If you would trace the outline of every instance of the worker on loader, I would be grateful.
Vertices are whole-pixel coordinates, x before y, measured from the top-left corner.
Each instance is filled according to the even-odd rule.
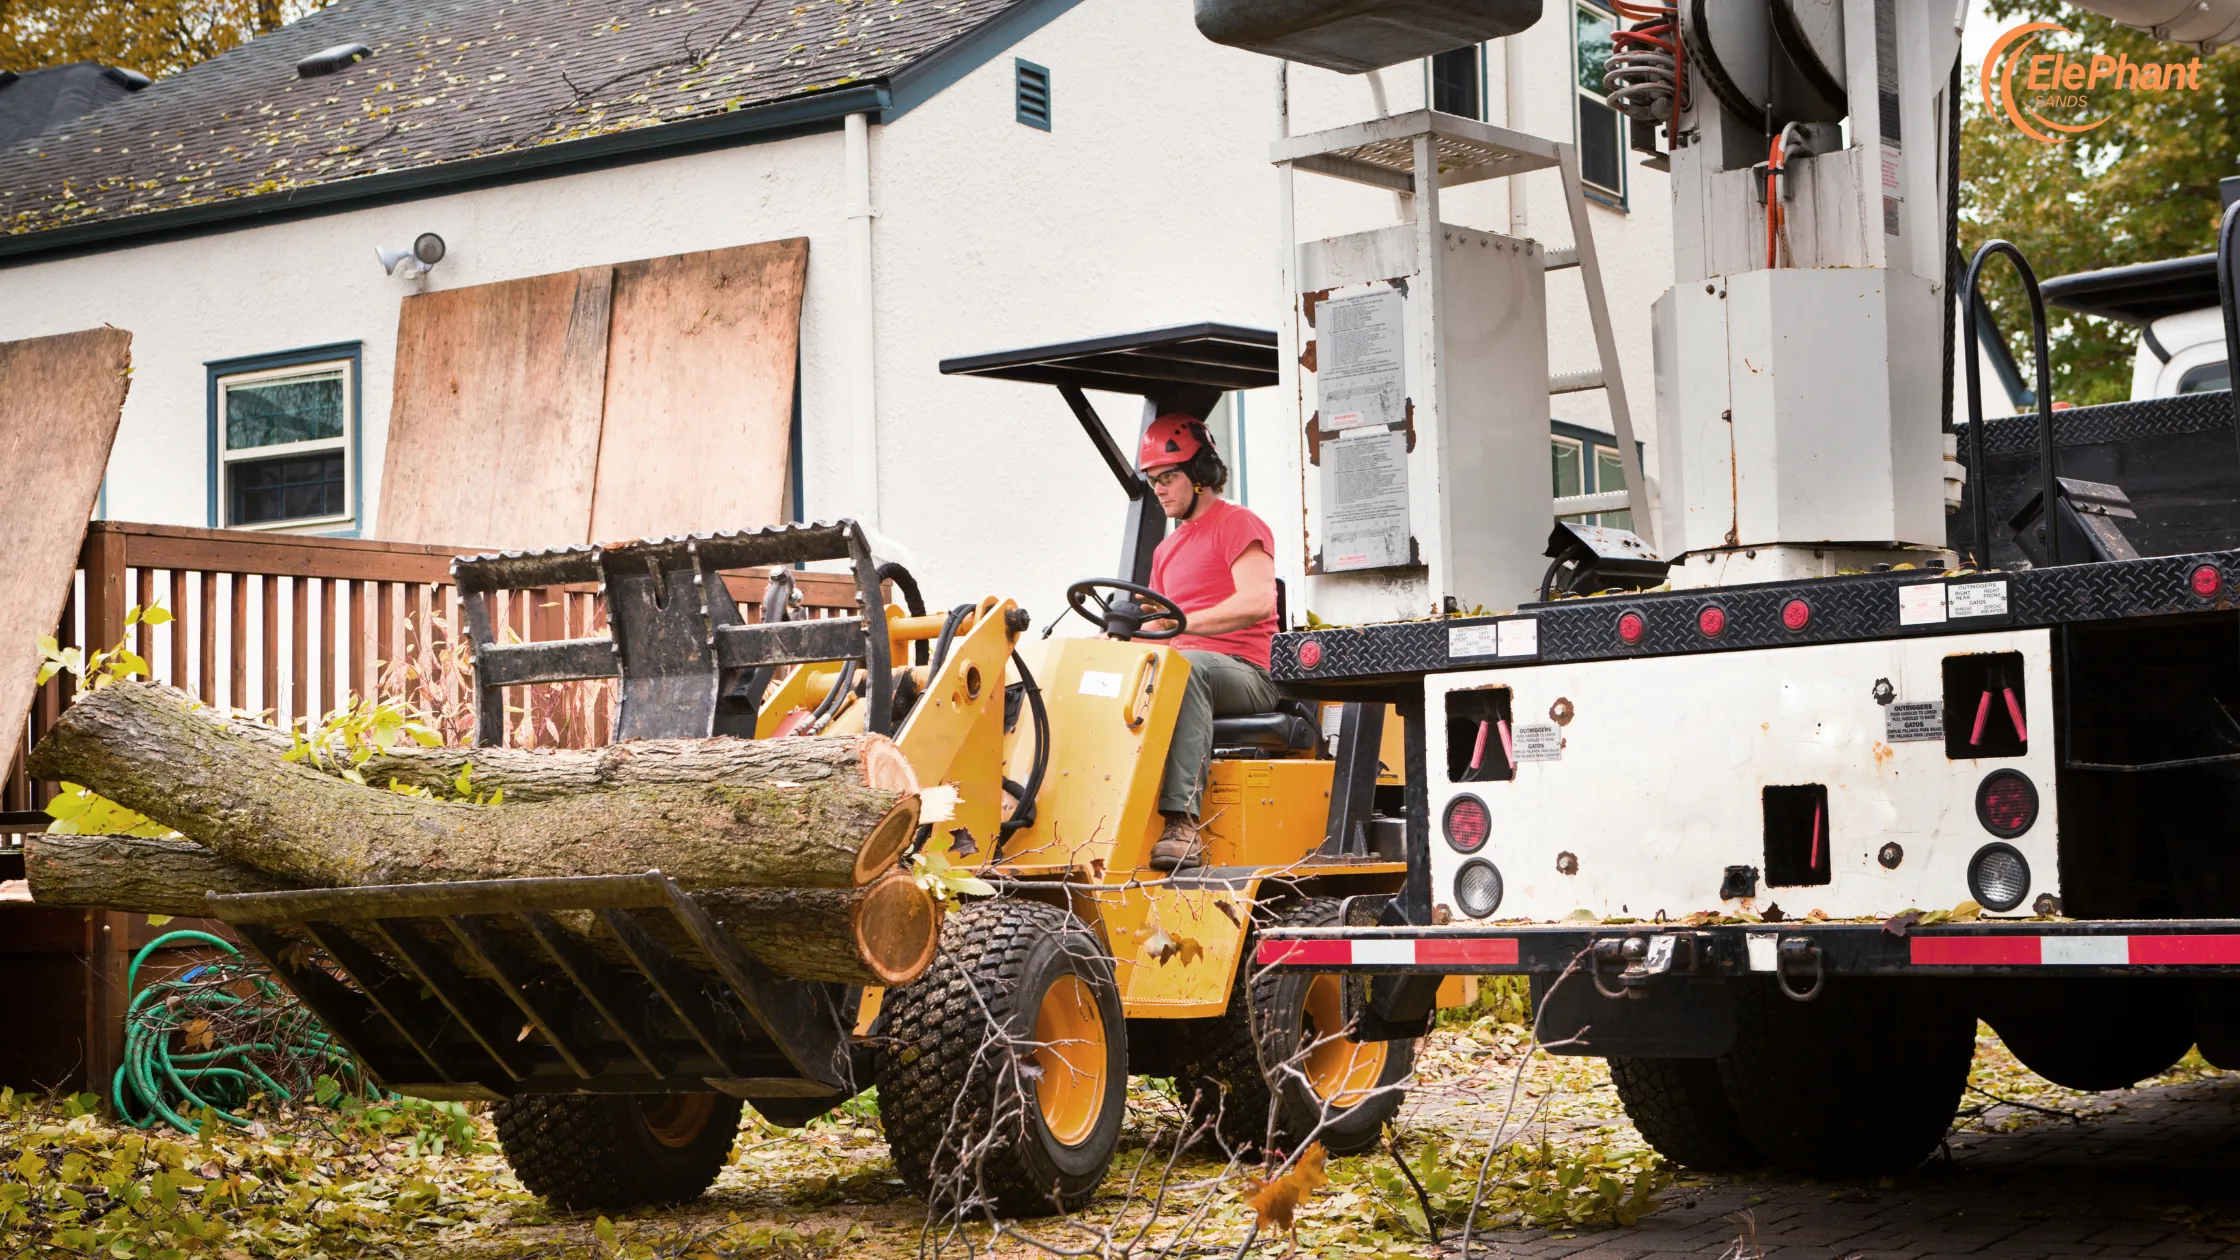
[[[1198,832],[1201,797],[1211,755],[1214,717],[1274,711],[1282,697],[1268,675],[1273,634],[1277,628],[1277,593],[1270,527],[1252,511],[1221,498],[1229,474],[1202,422],[1180,413],[1161,416],[1146,429],[1139,452],[1139,466],[1176,528],[1156,549],[1149,585],[1187,614],[1187,632],[1171,642],[1192,664],[1171,742],[1157,805],[1166,823],[1149,859],[1152,868],[1168,872],[1200,864],[1203,847]]]

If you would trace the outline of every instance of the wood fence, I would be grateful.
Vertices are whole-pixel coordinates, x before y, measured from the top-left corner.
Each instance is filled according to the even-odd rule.
[[[458,599],[448,570],[451,560],[476,548],[95,521],[83,538],[76,582],[55,634],[60,645],[106,648],[128,641],[155,679],[184,689],[209,704],[263,714],[278,725],[316,719],[356,696],[404,698],[430,712],[452,742],[470,743],[473,706]],[[83,957],[83,1022],[71,1011],[14,1012],[55,1033],[54,1055],[75,1056],[88,1087],[103,1090],[122,1050],[125,969],[131,950],[150,936],[142,916],[8,906],[0,928],[0,954],[25,950]],[[609,739],[614,683],[606,681],[508,689],[508,743],[518,746],[591,746]],[[46,829],[44,806],[58,788],[28,776],[27,750],[61,714],[76,680],[61,675],[41,688],[24,730],[16,732],[0,781],[0,880],[21,878],[21,834]],[[506,592],[492,612],[500,636],[535,642],[595,635],[604,631],[604,611],[595,587]],[[858,610],[852,577],[798,572],[794,578],[809,616],[852,615]],[[24,1085],[51,1057],[23,1042],[27,1060],[0,1054],[1,1083]],[[765,579],[746,573],[725,575],[743,614],[758,619]],[[164,608],[167,623],[126,625],[134,606]],[[58,997],[30,1003],[53,1008]]]

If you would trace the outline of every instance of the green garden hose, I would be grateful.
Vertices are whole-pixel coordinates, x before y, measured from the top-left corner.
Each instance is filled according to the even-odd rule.
[[[289,1102],[318,1089],[319,1077],[330,1078],[342,1094],[365,1096],[381,1092],[366,1079],[358,1061],[310,1011],[228,941],[206,932],[181,930],[159,936],[136,953],[128,974],[127,992],[135,992],[126,1016],[126,1049],[111,1090],[118,1115],[140,1129],[160,1121],[191,1135],[200,1129],[192,1114],[207,1112],[239,1128],[249,1122],[237,1112],[260,1093],[274,1102]],[[223,951],[220,957],[138,990],[138,972],[157,950],[176,943],[200,943]]]

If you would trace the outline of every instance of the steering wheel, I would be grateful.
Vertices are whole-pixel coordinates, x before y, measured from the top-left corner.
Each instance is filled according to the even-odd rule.
[[[1186,614],[1171,599],[1145,586],[1115,579],[1094,578],[1075,582],[1067,589],[1067,599],[1072,609],[1086,619],[1101,626],[1104,633],[1118,640],[1165,641],[1182,634],[1187,626]],[[1145,622],[1171,618],[1172,626],[1152,631],[1142,630]],[[1119,598],[1109,598],[1098,592],[1107,588],[1119,593]]]

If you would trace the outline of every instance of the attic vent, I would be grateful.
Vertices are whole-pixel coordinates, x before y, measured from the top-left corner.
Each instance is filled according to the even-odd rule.
[[[362,42],[332,46],[312,54],[298,61],[295,68],[299,78],[306,79],[333,74],[369,57],[372,50]]]
[[[1045,131],[1051,131],[1051,105],[1049,72],[1046,67],[1015,58],[1016,78],[1016,118],[1019,123]]]
[[[107,79],[130,91],[138,91],[151,85],[152,80],[148,76],[132,70],[120,67],[105,67],[102,72]]]

